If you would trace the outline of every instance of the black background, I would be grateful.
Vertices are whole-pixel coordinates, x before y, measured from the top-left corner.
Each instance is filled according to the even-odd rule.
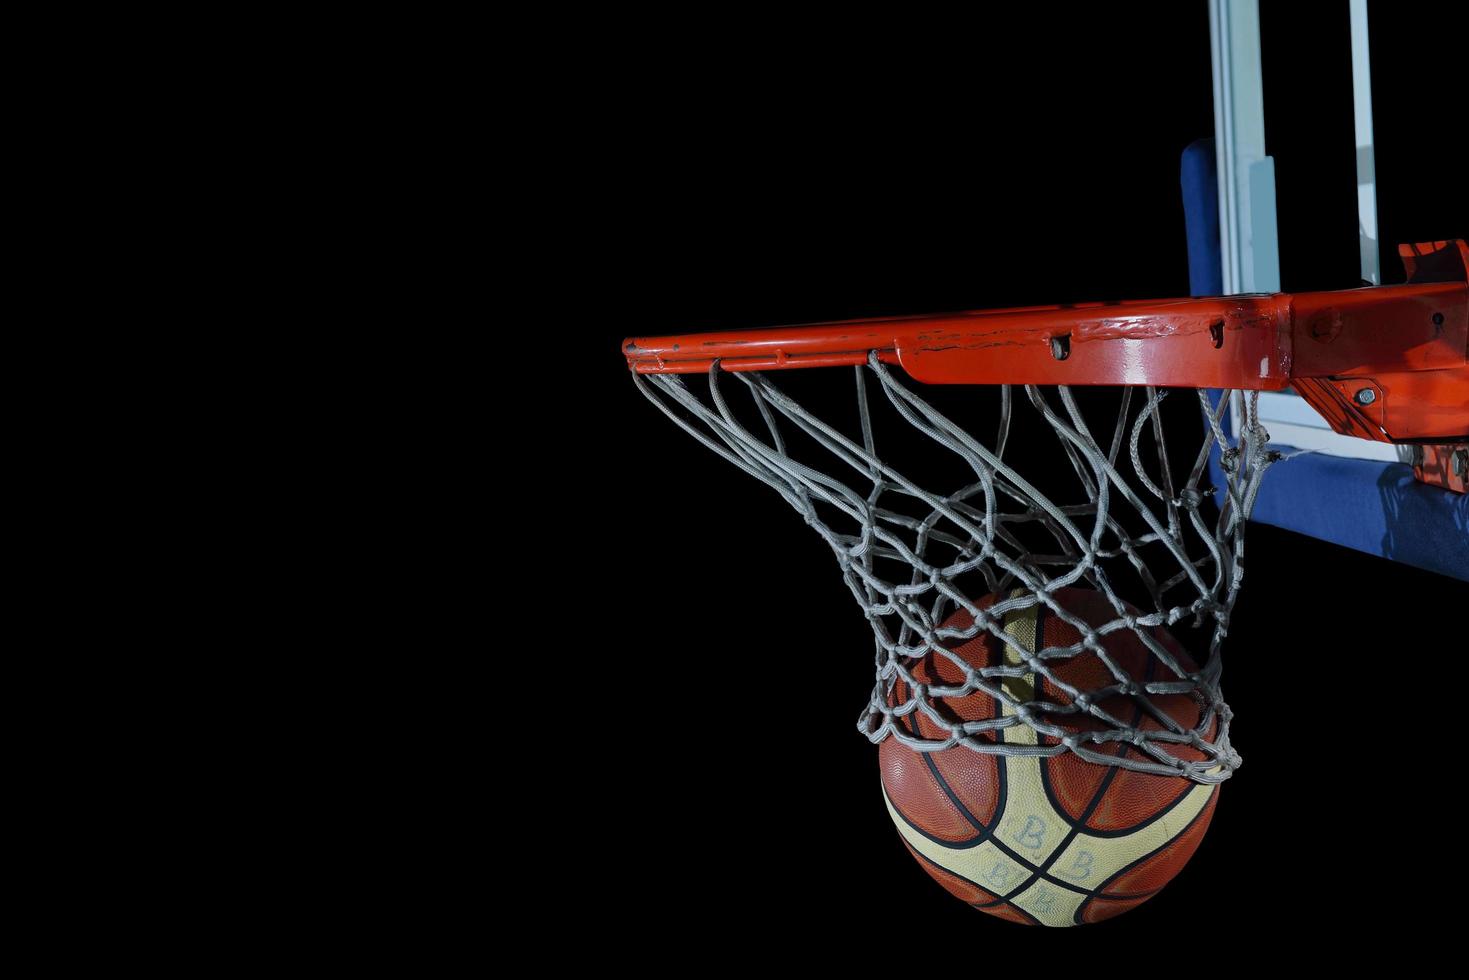
[[[693,442],[635,392],[617,350],[621,337],[916,312],[1188,294],[1179,152],[1213,131],[1207,6],[1200,2],[1060,12],[1048,6],[993,23],[731,26],[723,42],[636,48],[598,91],[587,261],[596,295],[573,327],[590,369],[578,399],[574,465],[578,578],[599,607],[598,635],[577,670],[599,721],[616,721],[576,758],[598,781],[597,840],[618,874],[664,896],[657,924],[739,954],[788,943],[798,952],[869,945],[901,959],[910,934],[927,957],[973,956],[959,939],[1028,936],[947,896],[904,851],[881,803],[874,748],[853,727],[870,688],[871,637],[826,547],[779,498]],[[1444,787],[1457,787],[1454,684],[1461,684],[1466,584],[1257,524],[1250,527],[1246,581],[1226,648],[1225,692],[1237,714],[1233,736],[1246,764],[1223,788],[1214,823],[1194,859],[1162,894],[1113,922],[1045,937],[1050,951],[1124,934],[1168,938],[1181,951],[1254,930],[1283,930],[1338,944],[1355,923],[1410,931],[1437,925],[1455,908],[1438,892],[1458,875],[1459,827]],[[1262,13],[1268,149],[1276,163],[1283,289],[1355,287],[1359,278],[1347,6],[1264,3]],[[1379,2],[1371,10],[1383,279],[1402,281],[1394,243],[1469,236],[1463,184],[1463,22],[1401,18]],[[1445,880],[1420,876],[1442,863]]]

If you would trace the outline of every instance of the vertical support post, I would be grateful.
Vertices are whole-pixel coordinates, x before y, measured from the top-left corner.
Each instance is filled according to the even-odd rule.
[[[1361,279],[1374,285],[1381,284],[1375,184],[1375,159],[1372,120],[1371,82],[1367,11],[1367,0],[1349,0],[1354,111]]]
[[[1223,281],[1225,293],[1279,292],[1280,284],[1273,161],[1266,155],[1258,0],[1210,0],[1211,46]]]
[[[1209,0],[1222,283],[1225,294],[1281,291],[1280,283],[1273,160],[1265,153],[1264,102],[1258,0]],[[1244,405],[1242,397],[1236,392],[1229,413],[1233,435],[1238,437]]]

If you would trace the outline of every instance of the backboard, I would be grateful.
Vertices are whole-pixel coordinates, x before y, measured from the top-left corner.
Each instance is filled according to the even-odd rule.
[[[1293,456],[1266,480],[1252,516],[1255,520],[1469,581],[1469,497],[1417,482],[1410,464],[1414,448],[1338,434],[1292,390],[1260,394],[1258,412],[1276,447]],[[1182,179],[1189,233],[1191,291],[1196,295],[1278,292],[1281,288],[1274,168],[1266,149],[1260,17],[1257,0],[1209,0],[1216,136],[1189,147],[1183,156]],[[1383,283],[1378,232],[1368,0],[1349,0],[1352,91],[1326,91],[1322,97],[1351,100],[1356,147],[1357,219],[1362,284]]]

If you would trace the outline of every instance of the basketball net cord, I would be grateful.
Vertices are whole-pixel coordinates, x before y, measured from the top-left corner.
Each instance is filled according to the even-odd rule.
[[[1240,586],[1245,525],[1266,468],[1277,458],[1257,417],[1257,393],[1247,393],[1237,441],[1227,438],[1221,423],[1231,392],[1175,389],[1170,397],[1197,400],[1205,435],[1183,486],[1173,486],[1160,411],[1168,390],[1124,386],[1109,439],[1098,442],[1067,386],[1000,386],[998,427],[988,446],[899,382],[873,352],[855,374],[861,444],[806,410],[761,373],[733,373],[758,411],[765,432],[753,432],[738,420],[727,399],[730,374],[713,363],[704,398],[676,374],[632,375],[645,396],[703,445],[780,494],[833,549],[846,583],[872,625],[877,683],[857,726],[874,744],[890,736],[916,751],[933,752],[961,745],[984,754],[1050,756],[1069,752],[1095,763],[1214,784],[1228,778],[1241,761],[1229,742],[1231,711],[1220,694],[1220,649]],[[965,485],[946,493],[926,490],[880,459],[873,436],[873,381],[888,405],[921,436],[962,460]],[[1055,504],[1004,459],[1013,420],[1027,405],[1050,425],[1082,486],[1084,501]],[[1004,629],[1007,616],[1039,605],[1082,637],[1075,645],[1021,651]],[[1180,662],[1151,632],[1184,620],[1208,635],[1209,656],[1200,670]],[[1146,682],[1130,676],[1102,644],[1104,636],[1129,630],[1163,669]],[[1104,594],[1116,617],[1100,624],[1083,621],[1054,598],[1056,591],[1074,585]],[[1113,683],[1083,691],[1056,674],[1059,664],[1088,650],[1110,669]],[[1012,662],[977,667],[953,651],[983,630],[1012,651]],[[1007,709],[990,719],[966,721],[934,705],[981,692]],[[1150,703],[1147,695],[1191,694],[1201,706],[1199,724],[1189,730]],[[1207,521],[1200,505],[1214,509],[1213,489],[1199,486],[1214,446],[1226,481],[1216,519]],[[963,683],[924,683],[912,669],[929,655],[946,658]],[[1124,603],[1112,585],[1123,577],[1141,584],[1148,611]],[[1020,724],[1057,742],[1019,745],[994,733]],[[1005,684],[1029,672],[1067,694],[1068,704],[1045,701],[1042,684]],[[1083,731],[1054,723],[1082,711],[1101,723]],[[1119,696],[1143,708],[1134,724],[1115,716]],[[900,721],[922,711],[940,737],[922,737],[917,725]],[[961,607],[973,618],[964,629],[942,624]],[[1185,760],[1168,749],[1189,745],[1203,756]],[[821,454],[815,461],[797,461],[796,444]],[[987,593],[1001,598],[983,610],[973,601]],[[1148,429],[1152,452],[1140,448]]]

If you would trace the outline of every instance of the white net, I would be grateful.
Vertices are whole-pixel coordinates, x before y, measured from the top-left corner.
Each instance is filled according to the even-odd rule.
[[[716,361],[703,385],[672,374],[633,375],[642,392],[704,445],[780,494],[829,544],[875,635],[876,684],[858,726],[874,743],[890,736],[921,752],[962,746],[999,755],[1077,755],[1094,762],[1211,783],[1226,779],[1240,762],[1229,741],[1230,711],[1219,692],[1220,650],[1241,581],[1244,527],[1262,475],[1276,457],[1246,395],[1237,442],[1222,427],[1230,393],[1188,389],[965,386],[956,390],[988,393],[987,409],[961,425],[903,384],[875,355],[855,371],[856,412],[841,412],[852,432],[819,418],[761,373],[723,373]],[[976,665],[956,650],[985,631],[1014,651],[1003,624],[1015,611],[1040,606],[1071,629],[1072,642],[1016,651],[1014,661]],[[898,455],[938,457],[953,465],[933,490],[879,454],[879,433]],[[1155,662],[1143,676],[1117,656],[1110,635],[1127,630]],[[980,692],[1006,708],[994,717],[966,721],[944,706]],[[1188,695],[1199,702],[1198,723],[1187,728],[1151,701],[1161,695]],[[1094,656],[1109,676],[1085,689],[1066,679],[1063,662]],[[1059,597],[1073,587],[1105,596],[1107,617],[1081,617]],[[1186,626],[1197,639],[1191,660],[1158,633]],[[1170,459],[1167,442],[1181,431],[1199,442],[1186,458]],[[1189,405],[1184,426],[1164,424],[1164,401]],[[1016,725],[1029,725],[1041,738],[1006,741],[995,733]],[[951,684],[915,667],[943,657]],[[1204,487],[1212,449],[1224,487]],[[1100,403],[1109,423],[1097,431],[1085,420],[1082,403],[1095,418]],[[1022,673],[1046,680],[1044,685],[1005,684]],[[1118,713],[1119,698],[1142,710]],[[1066,477],[1064,490],[1051,487],[1058,472]],[[845,371],[799,371],[831,378]],[[910,723],[919,711],[927,724]]]

